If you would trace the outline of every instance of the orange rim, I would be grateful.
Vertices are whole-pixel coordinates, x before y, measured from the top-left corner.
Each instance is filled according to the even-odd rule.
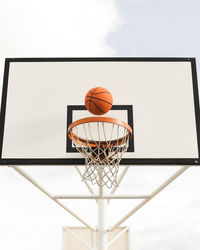
[[[104,117],[86,117],[88,118],[83,118],[72,123],[70,125],[68,129],[68,135],[71,140],[73,139],[75,142],[83,145],[88,146],[88,144],[92,147],[97,147],[100,145],[103,147],[119,145],[123,144],[124,140],[127,138],[132,136],[132,128],[126,123],[120,120],[114,118]],[[106,141],[96,141],[96,143],[93,143],[95,142],[91,140],[87,140],[83,138],[79,137],[75,134],[72,131],[73,128],[79,125],[87,123],[91,123],[92,122],[104,122],[114,124],[116,124],[123,127],[127,129],[128,133],[125,136],[118,139],[112,140],[108,142]]]

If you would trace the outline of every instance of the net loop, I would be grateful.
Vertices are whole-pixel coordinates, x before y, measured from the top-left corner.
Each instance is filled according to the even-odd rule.
[[[91,181],[92,184],[97,184],[100,186],[105,186],[109,188],[113,186],[118,186],[118,182],[117,178],[119,169],[119,165],[122,158],[123,154],[127,151],[129,143],[129,139],[132,135],[132,130],[130,126],[124,122],[114,118],[102,117],[88,117],[76,121],[71,124],[68,129],[68,136],[72,141],[75,148],[84,156],[85,160],[85,170],[83,175],[85,179]]]

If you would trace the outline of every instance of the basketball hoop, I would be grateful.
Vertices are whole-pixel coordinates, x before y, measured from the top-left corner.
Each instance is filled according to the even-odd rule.
[[[88,117],[76,121],[71,124],[68,129],[68,135],[76,149],[81,153],[82,153],[85,159],[85,167],[84,178],[92,182],[92,184],[97,184],[100,186],[106,186],[110,188],[114,185],[118,185],[117,176],[121,159],[124,153],[127,151],[129,143],[129,139],[132,135],[132,129],[129,125],[122,121],[114,118],[102,117]]]

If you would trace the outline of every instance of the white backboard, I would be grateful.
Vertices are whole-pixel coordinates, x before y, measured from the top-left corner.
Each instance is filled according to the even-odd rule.
[[[79,164],[84,164],[84,160],[81,154],[76,151],[67,137],[67,126],[76,119],[92,116],[84,107],[84,97],[89,89],[98,86],[107,88],[113,94],[113,109],[105,115],[123,120],[132,126],[134,135],[130,143],[129,149],[122,160],[121,164],[180,164],[199,165],[199,105],[195,59],[189,58],[24,58],[18,59],[6,59],[1,112],[0,132],[1,154],[1,164],[16,164],[64,164],[68,165]]]

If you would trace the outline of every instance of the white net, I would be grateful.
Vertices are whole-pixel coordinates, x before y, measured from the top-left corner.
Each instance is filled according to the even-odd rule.
[[[80,124],[72,128],[69,132],[71,138],[73,142],[74,147],[81,153],[82,153],[85,159],[85,167],[84,178],[88,180],[93,184],[97,184],[100,186],[106,186],[110,189],[114,184],[114,186],[118,185],[117,176],[118,176],[119,164],[124,153],[127,151],[129,143],[129,136],[130,134],[128,129],[118,124],[99,121],[89,122]]]

